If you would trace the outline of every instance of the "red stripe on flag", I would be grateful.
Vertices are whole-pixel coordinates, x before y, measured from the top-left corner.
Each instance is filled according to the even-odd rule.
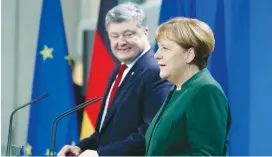
[[[114,68],[115,66],[114,60],[112,58],[110,53],[105,46],[98,31],[96,31],[95,34],[94,41],[94,45],[91,64],[87,90],[86,96],[86,100],[88,100],[94,97],[99,97],[104,95],[107,85],[110,74]],[[100,101],[96,103],[87,107],[85,110],[94,127],[96,126],[96,122],[99,112],[101,104],[102,101]]]

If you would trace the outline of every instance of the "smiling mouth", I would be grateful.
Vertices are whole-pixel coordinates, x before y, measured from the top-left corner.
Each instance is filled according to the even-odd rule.
[[[117,50],[122,52],[123,51],[127,51],[131,49],[132,48],[128,48],[124,49],[117,49]]]
[[[165,67],[167,65],[159,64],[159,67]]]

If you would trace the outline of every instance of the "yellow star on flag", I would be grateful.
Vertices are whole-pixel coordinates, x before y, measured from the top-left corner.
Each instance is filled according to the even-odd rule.
[[[56,155],[56,151],[54,154],[52,154],[52,151],[51,153],[48,147],[46,150],[45,156],[46,154],[46,156],[55,155]]]
[[[71,145],[74,146],[77,144],[73,141]]]
[[[32,153],[32,146],[29,144],[27,144],[25,148],[25,150],[24,150],[26,155],[31,155]]]
[[[65,60],[67,60],[69,65],[71,66],[72,64],[72,58],[69,54],[68,56],[65,56]]]
[[[45,60],[49,58],[53,58],[52,52],[55,50],[52,48],[48,48],[47,44],[46,46],[45,44],[44,49],[39,53],[43,56],[43,60]]]
[[[50,155],[50,152],[48,148],[47,147],[45,155],[48,156]]]

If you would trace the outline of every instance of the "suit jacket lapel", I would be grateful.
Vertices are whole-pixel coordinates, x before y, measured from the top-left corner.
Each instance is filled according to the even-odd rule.
[[[149,127],[150,132],[151,130],[150,135],[147,140],[146,146],[147,150],[146,148],[147,151],[146,154],[148,153],[150,145],[151,140],[157,124],[159,120],[160,120],[163,113],[173,94],[175,90],[175,89],[174,85],[170,90],[162,106],[154,118],[150,126]]]
[[[99,129],[100,127],[103,114],[106,103],[107,98],[113,82],[114,82],[119,68],[118,66],[117,68],[115,68],[111,75],[109,80],[108,85],[103,98],[102,105],[101,105],[99,114],[96,125],[96,131],[99,132]]]
[[[134,69],[132,66],[132,68],[128,73],[126,76],[118,89],[116,94],[112,102],[112,103],[109,108],[104,121],[103,124],[102,128],[100,132],[102,132],[104,128],[105,128],[112,118],[116,112],[115,112],[119,105],[124,103],[122,102],[126,100],[127,89],[131,89],[130,88],[140,75],[140,74],[142,70],[138,68],[135,67]]]
[[[119,105],[123,103],[126,99],[125,96],[126,98],[127,90],[125,89],[130,89],[130,85],[131,87],[133,84],[141,74],[143,71],[143,66],[145,66],[145,63],[148,62],[150,57],[153,57],[153,52],[150,48],[150,50],[140,58],[130,70],[121,84],[109,108],[101,129],[100,133],[103,131],[112,118],[115,112]],[[109,93],[109,91],[117,73],[117,70],[116,73],[108,88],[107,93]],[[104,100],[103,110],[102,111],[104,110],[105,105],[108,94],[107,94]],[[116,68],[119,69],[119,68],[120,67]],[[101,117],[100,120],[101,122]]]

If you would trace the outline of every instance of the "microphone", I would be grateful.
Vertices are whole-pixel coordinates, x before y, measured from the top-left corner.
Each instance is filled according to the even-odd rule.
[[[44,94],[38,97],[23,105],[17,108],[11,113],[9,123],[8,138],[7,145],[6,156],[9,156],[10,155],[11,139],[12,141],[11,137],[12,127],[13,117],[16,112],[21,109],[36,102],[49,96],[49,94],[47,93],[45,94]]]
[[[56,142],[56,135],[57,125],[60,120],[66,116],[68,116],[68,115],[77,111],[85,107],[98,101],[102,99],[103,97],[98,98],[96,97],[94,98],[89,100],[63,113],[54,119],[54,120],[51,127],[50,141],[50,145],[49,150],[50,150],[49,155],[52,155],[53,157],[54,154]]]

